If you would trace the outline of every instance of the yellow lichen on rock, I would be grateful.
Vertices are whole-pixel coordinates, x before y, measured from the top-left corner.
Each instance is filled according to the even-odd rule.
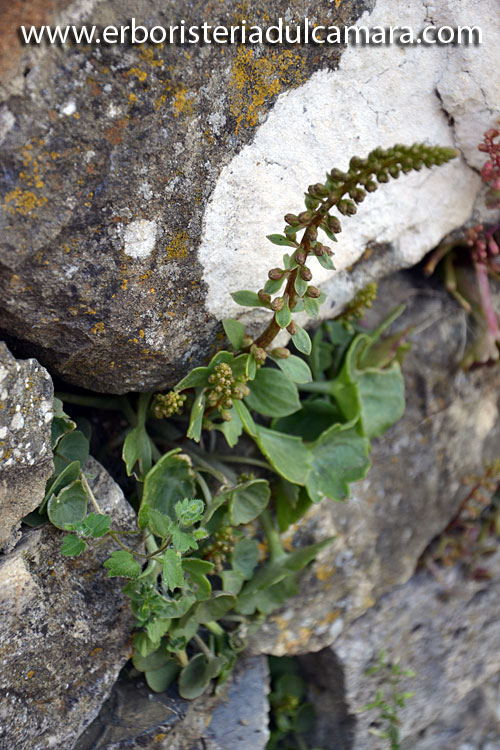
[[[189,238],[187,232],[183,231],[177,233],[165,249],[168,260],[179,260],[185,258],[188,254],[188,248]]]
[[[232,66],[229,86],[230,90],[230,112],[236,119],[236,133],[241,125],[252,127],[258,124],[259,115],[268,100],[281,91],[284,86],[295,87],[301,85],[305,79],[304,67],[305,61],[301,55],[290,50],[278,51],[273,51],[260,57],[256,56],[251,48],[240,47]]]

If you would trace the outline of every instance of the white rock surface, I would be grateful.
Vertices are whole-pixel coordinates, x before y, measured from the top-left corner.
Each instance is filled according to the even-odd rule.
[[[324,172],[333,167],[346,168],[351,155],[365,156],[373,147],[419,141],[459,147],[463,157],[444,167],[407,176],[384,186],[361,206],[354,222],[345,218],[339,243],[335,247],[336,273],[314,268],[315,279],[325,284],[331,307],[333,297],[339,304],[349,298],[355,283],[340,272],[358,260],[370,243],[391,243],[392,254],[385,272],[417,263],[442,237],[468,220],[479,201],[480,181],[476,169],[485,161],[476,148],[484,130],[495,125],[500,99],[500,17],[497,0],[441,0],[436,8],[425,1],[402,3],[398,0],[379,0],[371,14],[365,14],[357,25],[408,25],[417,31],[427,25],[480,26],[483,32],[482,46],[399,46],[351,47],[342,55],[338,71],[319,71],[301,87],[283,94],[249,146],[245,147],[222,172],[205,213],[205,224],[200,256],[208,289],[207,307],[218,319],[241,312],[236,305],[228,309],[228,278],[233,289],[256,289],[263,284],[268,268],[280,262],[279,249],[267,242],[264,235],[282,230],[284,212],[303,210],[303,193],[307,185],[324,179]]]

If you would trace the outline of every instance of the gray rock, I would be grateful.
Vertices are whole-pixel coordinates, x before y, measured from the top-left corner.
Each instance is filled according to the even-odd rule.
[[[380,284],[378,308],[374,308],[374,321],[403,300],[409,304],[406,313],[397,323],[398,328],[414,327],[413,346],[404,363],[407,405],[403,419],[372,445],[372,466],[365,480],[352,486],[352,497],[343,505],[326,500],[311,509],[301,522],[287,533],[288,540],[300,545],[333,535],[336,542],[322,552],[314,566],[302,576],[299,595],[269,617],[252,644],[253,650],[278,655],[315,651],[333,643],[349,624],[373,605],[381,595],[410,578],[422,553],[432,539],[445,528],[456,512],[467,491],[461,482],[467,474],[481,471],[484,462],[497,457],[500,438],[499,408],[500,400],[500,371],[496,368],[483,368],[467,374],[458,369],[465,342],[466,326],[465,314],[450,299],[442,288],[416,281],[413,275],[400,274]]]
[[[53,471],[50,431],[52,416],[53,385],[49,375],[36,360],[18,361],[13,357],[4,343],[0,341],[0,550],[14,545],[19,536],[18,529],[22,518],[36,508],[43,498],[46,481]]]
[[[498,705],[495,701],[496,692],[485,684],[490,680],[498,686],[498,675],[500,671],[500,632],[498,627],[500,594],[500,553],[487,562],[494,579],[489,583],[464,580],[457,568],[447,572],[438,583],[427,573],[417,574],[411,581],[382,598],[378,604],[353,624],[335,643],[334,650],[344,672],[345,695],[350,711],[356,715],[355,750],[383,750],[385,744],[369,734],[371,723],[379,718],[378,710],[358,713],[363,706],[373,700],[378,689],[382,689],[387,697],[390,691],[385,671],[367,677],[366,671],[376,660],[380,652],[385,651],[388,661],[415,670],[416,677],[403,678],[398,688],[402,691],[414,691],[405,708],[399,710],[400,730],[405,749],[436,747],[443,748],[460,747],[457,740],[472,741],[475,736],[486,742],[489,733],[484,726],[481,736],[469,721],[464,734],[459,732],[467,722],[465,711],[457,723],[461,701],[483,705],[483,715],[490,715],[490,733],[493,706],[496,713],[496,734],[498,738]],[[482,687],[482,693],[493,693],[488,702],[472,691]],[[447,709],[454,706],[449,712],[454,716],[455,730]],[[483,744],[472,744],[473,748],[482,748]],[[427,744],[433,736],[435,745]]]
[[[462,700],[458,703],[450,706],[445,706],[436,722],[430,725],[413,736],[404,740],[401,745],[402,750],[457,750],[496,750],[500,745],[500,675],[497,674],[479,687],[473,690]]]
[[[220,318],[241,314],[227,292],[246,287],[257,289],[280,257],[275,247],[262,248],[265,234],[281,230],[283,213],[301,208],[304,188],[334,166],[345,167],[351,153],[363,154],[377,145],[419,139],[459,146],[464,158],[440,170],[403,179],[370,197],[354,223],[346,222],[335,260],[339,273],[321,272],[316,275],[329,294],[326,316],[368,280],[365,272],[351,280],[344,272],[374,243],[387,243],[383,271],[413,264],[447,233],[469,219],[479,190],[477,143],[485,129],[493,124],[500,91],[496,70],[499,51],[494,32],[498,17],[494,0],[453,1],[431,10],[425,2],[411,4],[404,21],[416,29],[429,22],[454,26],[473,23],[483,28],[483,46],[350,46],[340,59],[341,45],[252,46],[232,44],[176,45],[21,45],[14,29],[22,23],[128,24],[131,17],[150,28],[181,20],[175,0],[77,0],[59,0],[50,11],[35,1],[24,14],[16,1],[9,16],[13,27],[2,53],[3,86],[0,96],[0,145],[3,170],[0,179],[0,327],[16,347],[33,355],[66,380],[101,391],[120,392],[166,386],[215,350]],[[291,7],[285,0],[253,0],[244,7],[247,22],[265,26],[280,17],[293,24],[306,18],[323,25],[400,25],[399,0],[342,0],[341,4],[302,0]],[[231,0],[224,0],[206,22],[236,24],[244,19]],[[181,10],[186,26],[206,20],[206,6],[199,0],[190,0]],[[246,318],[251,322],[262,319],[259,313]]]
[[[153,746],[162,750],[189,750],[200,747],[210,750],[264,750],[269,737],[267,692],[269,688],[267,660],[263,657],[242,657],[236,665],[227,690],[219,697],[203,696],[193,701],[181,700],[173,687],[167,693],[157,694],[148,689],[142,680],[128,681],[122,678],[117,682],[108,701],[104,704],[98,717],[79,739],[73,750],[130,750]]]
[[[95,717],[111,689],[120,669],[131,654],[130,636],[132,620],[127,602],[121,593],[122,580],[107,578],[102,562],[109,554],[108,543],[93,553],[86,553],[77,558],[65,558],[59,553],[63,534],[49,525],[26,531],[17,547],[0,559],[0,608],[2,612],[2,628],[0,634],[0,749],[5,750],[44,750],[50,748],[72,748],[77,737]],[[94,493],[104,512],[110,512],[117,527],[128,528],[134,524],[135,515],[124,499],[122,492],[102,467],[91,458],[86,466],[86,473]]]

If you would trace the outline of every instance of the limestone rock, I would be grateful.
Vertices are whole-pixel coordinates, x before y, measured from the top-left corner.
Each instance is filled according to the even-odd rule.
[[[448,723],[445,711],[455,705],[455,722],[457,703],[474,699],[472,692],[484,685],[483,693],[493,692],[484,683],[498,684],[500,669],[500,633],[498,627],[500,592],[500,557],[499,553],[487,562],[494,579],[488,583],[465,580],[455,568],[437,582],[427,573],[418,574],[411,581],[382,598],[379,603],[351,626],[335,643],[334,649],[344,671],[346,698],[351,713],[356,714],[355,750],[380,750],[384,745],[369,733],[370,724],[378,718],[376,711],[357,713],[361,707],[373,699],[378,689],[388,690],[386,672],[368,676],[364,673],[375,661],[380,652],[384,650],[390,663],[399,662],[402,668],[415,670],[416,677],[403,679],[400,684],[401,691],[412,691],[416,693],[399,712],[401,738],[406,741],[405,750],[429,747],[428,743],[418,744],[417,737],[434,737],[434,748],[464,747],[468,745],[446,744],[439,736],[439,722]],[[487,732],[484,726],[482,738],[486,745],[473,745],[474,748],[487,746]],[[485,715],[491,712],[491,705],[481,703]],[[458,726],[466,722],[463,714]],[[493,728],[490,715],[490,733]]]
[[[349,624],[373,605],[381,595],[412,577],[418,559],[431,540],[444,529],[455,514],[467,490],[460,482],[470,472],[480,472],[485,461],[498,457],[499,438],[500,373],[498,368],[483,368],[467,374],[457,368],[463,353],[466,330],[465,314],[440,287],[416,280],[414,274],[402,273],[382,283],[379,289],[380,307],[374,310],[374,319],[381,319],[381,308],[386,312],[402,301],[408,302],[407,312],[397,323],[398,329],[414,326],[413,346],[404,363],[407,407],[402,419],[381,438],[372,443],[372,466],[365,480],[352,486],[352,498],[341,504],[325,500],[317,506],[288,534],[295,544],[306,544],[321,538],[336,536],[335,542],[321,553],[317,563],[302,577],[299,595],[269,617],[252,646],[255,650],[278,655],[315,651],[333,643]]]
[[[219,697],[203,696],[193,701],[181,700],[173,687],[164,694],[156,694],[149,690],[142,679],[133,681],[119,680],[97,718],[82,735],[73,750],[131,750],[152,746],[161,750],[190,750],[201,745],[208,750],[265,750],[269,734],[267,727],[269,710],[267,695],[269,689],[267,660],[263,657],[242,657],[236,664],[226,692]]]
[[[52,411],[53,386],[49,375],[36,360],[16,361],[4,343],[0,341],[0,550],[14,544],[18,537],[18,529],[21,519],[37,507],[43,499],[46,481],[53,471],[50,431]]]
[[[444,707],[436,721],[424,729],[419,731],[417,735],[404,740],[401,746],[402,750],[435,750],[438,746],[440,750],[494,750],[500,746],[500,673],[473,690],[458,703]]]
[[[122,581],[108,578],[101,564],[109,554],[109,545],[77,558],[63,558],[60,553],[62,534],[48,525],[41,528],[28,530],[14,550],[0,559],[0,608],[2,612],[2,627],[0,635],[0,747],[6,750],[43,750],[50,748],[71,748],[78,736],[94,718],[110,691],[119,671],[130,655],[130,635],[132,620],[127,602],[121,593]],[[131,526],[135,518],[120,489],[98,463],[91,458],[85,468],[89,482],[104,511],[112,514],[114,524],[123,529]]]
[[[470,218],[479,190],[477,143],[483,131],[495,123],[500,84],[496,73],[500,48],[494,37],[499,23],[495,0],[449,0],[432,9],[425,1],[410,4],[403,21],[417,31],[425,24],[474,25],[483,29],[482,46],[351,46],[341,55],[341,46],[206,45],[62,45],[20,46],[13,30],[22,23],[128,24],[132,16],[149,28],[181,21],[175,0],[107,0],[59,0],[47,11],[39,2],[9,6],[2,89],[0,97],[0,145],[3,170],[0,179],[0,327],[17,350],[28,352],[68,381],[100,391],[121,392],[167,386],[216,347],[220,318],[240,313],[227,294],[237,288],[260,288],[268,268],[276,265],[281,255],[263,239],[266,233],[280,231],[284,212],[301,210],[304,186],[322,178],[326,168],[345,167],[352,152],[362,155],[375,146],[421,139],[459,147],[463,158],[441,169],[402,179],[371,196],[353,222],[346,221],[335,259],[338,273],[317,273],[329,296],[326,315],[375,274],[413,264],[444,236]],[[344,0],[340,3],[301,0],[290,7],[284,0],[253,0],[245,6],[246,21],[264,26],[281,17],[285,23],[309,22],[327,25],[401,25],[399,0]],[[244,19],[230,0],[223,1],[209,17],[201,0],[190,0],[181,11],[186,23],[237,24]],[[343,272],[373,244],[386,246],[377,263],[351,279]],[[260,320],[260,311],[247,319]]]

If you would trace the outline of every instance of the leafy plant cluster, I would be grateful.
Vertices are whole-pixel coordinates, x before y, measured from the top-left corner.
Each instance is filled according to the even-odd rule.
[[[271,691],[269,696],[270,706],[270,738],[267,745],[266,750],[307,750],[307,744],[304,736],[314,727],[315,714],[312,704],[307,701],[307,684],[302,677],[295,659],[287,657],[269,657],[269,663],[271,679]],[[322,750],[320,747],[311,750]]]
[[[104,564],[109,575],[128,579],[124,589],[136,619],[134,667],[143,672],[151,688],[162,692],[177,676],[181,696],[194,699],[212,684],[221,685],[227,677],[238,654],[266,616],[297,592],[297,575],[331,540],[286,552],[279,535],[325,497],[342,502],[349,496],[349,484],[364,477],[369,467],[370,439],[380,435],[404,413],[404,386],[399,363],[407,346],[404,331],[387,338],[381,337],[401,311],[397,310],[373,332],[358,324],[362,308],[372,303],[373,287],[358,295],[344,318],[323,324],[311,338],[291,317],[301,311],[318,318],[322,294],[311,283],[310,258],[331,269],[331,249],[318,240],[320,230],[334,242],[341,226],[331,209],[350,217],[367,193],[401,173],[446,162],[456,154],[452,150],[420,145],[373,151],[366,159],[352,158],[347,172],[332,169],[324,184],[310,185],[305,198],[305,211],[296,216],[288,213],[284,233],[268,239],[293,251],[283,256],[283,267],[272,269],[262,290],[234,292],[237,303],[269,309],[271,317],[266,329],[253,341],[241,321],[229,319],[222,322],[231,347],[217,353],[207,366],[195,368],[168,393],[130,397],[64,396],[64,401],[119,410],[129,423],[121,451],[127,474],[136,480],[137,531],[113,529],[110,516],[102,512],[87,479],[88,434],[67,417],[57,400],[52,430],[55,470],[40,510],[26,519],[31,524],[48,519],[54,526],[69,533],[63,541],[62,554],[72,556],[110,541],[116,546]],[[296,352],[271,344],[283,328],[289,332]]]
[[[500,458],[486,464],[481,475],[469,475],[464,480],[470,487],[455,516],[439,536],[433,540],[422,556],[419,564],[428,568],[438,576],[440,568],[460,564],[465,574],[474,580],[491,580],[491,573],[486,564],[486,559],[497,551],[500,534]]]
[[[362,707],[359,712],[377,711],[377,718],[372,722],[369,732],[375,736],[389,741],[387,747],[391,750],[400,750],[400,722],[399,715],[400,709],[404,708],[408,699],[414,696],[414,692],[405,691],[401,692],[400,683],[403,678],[416,678],[416,673],[412,670],[403,668],[397,663],[388,662],[386,652],[381,652],[378,657],[376,663],[365,672],[368,677],[376,675],[384,680],[384,687],[378,690],[374,700]]]
[[[459,239],[446,240],[434,251],[425,267],[426,275],[432,275],[438,265],[442,269],[447,290],[472,317],[475,325],[475,334],[463,357],[461,365],[465,370],[473,366],[499,361],[500,355],[500,327],[498,315],[493,302],[491,283],[498,284],[500,280],[500,222],[487,227],[482,224],[469,227]],[[500,209],[500,130],[493,128],[485,132],[483,140],[478,147],[480,151],[487,154],[488,158],[481,171],[481,177],[486,188],[485,203],[488,209]],[[473,278],[469,272],[472,266]]]

